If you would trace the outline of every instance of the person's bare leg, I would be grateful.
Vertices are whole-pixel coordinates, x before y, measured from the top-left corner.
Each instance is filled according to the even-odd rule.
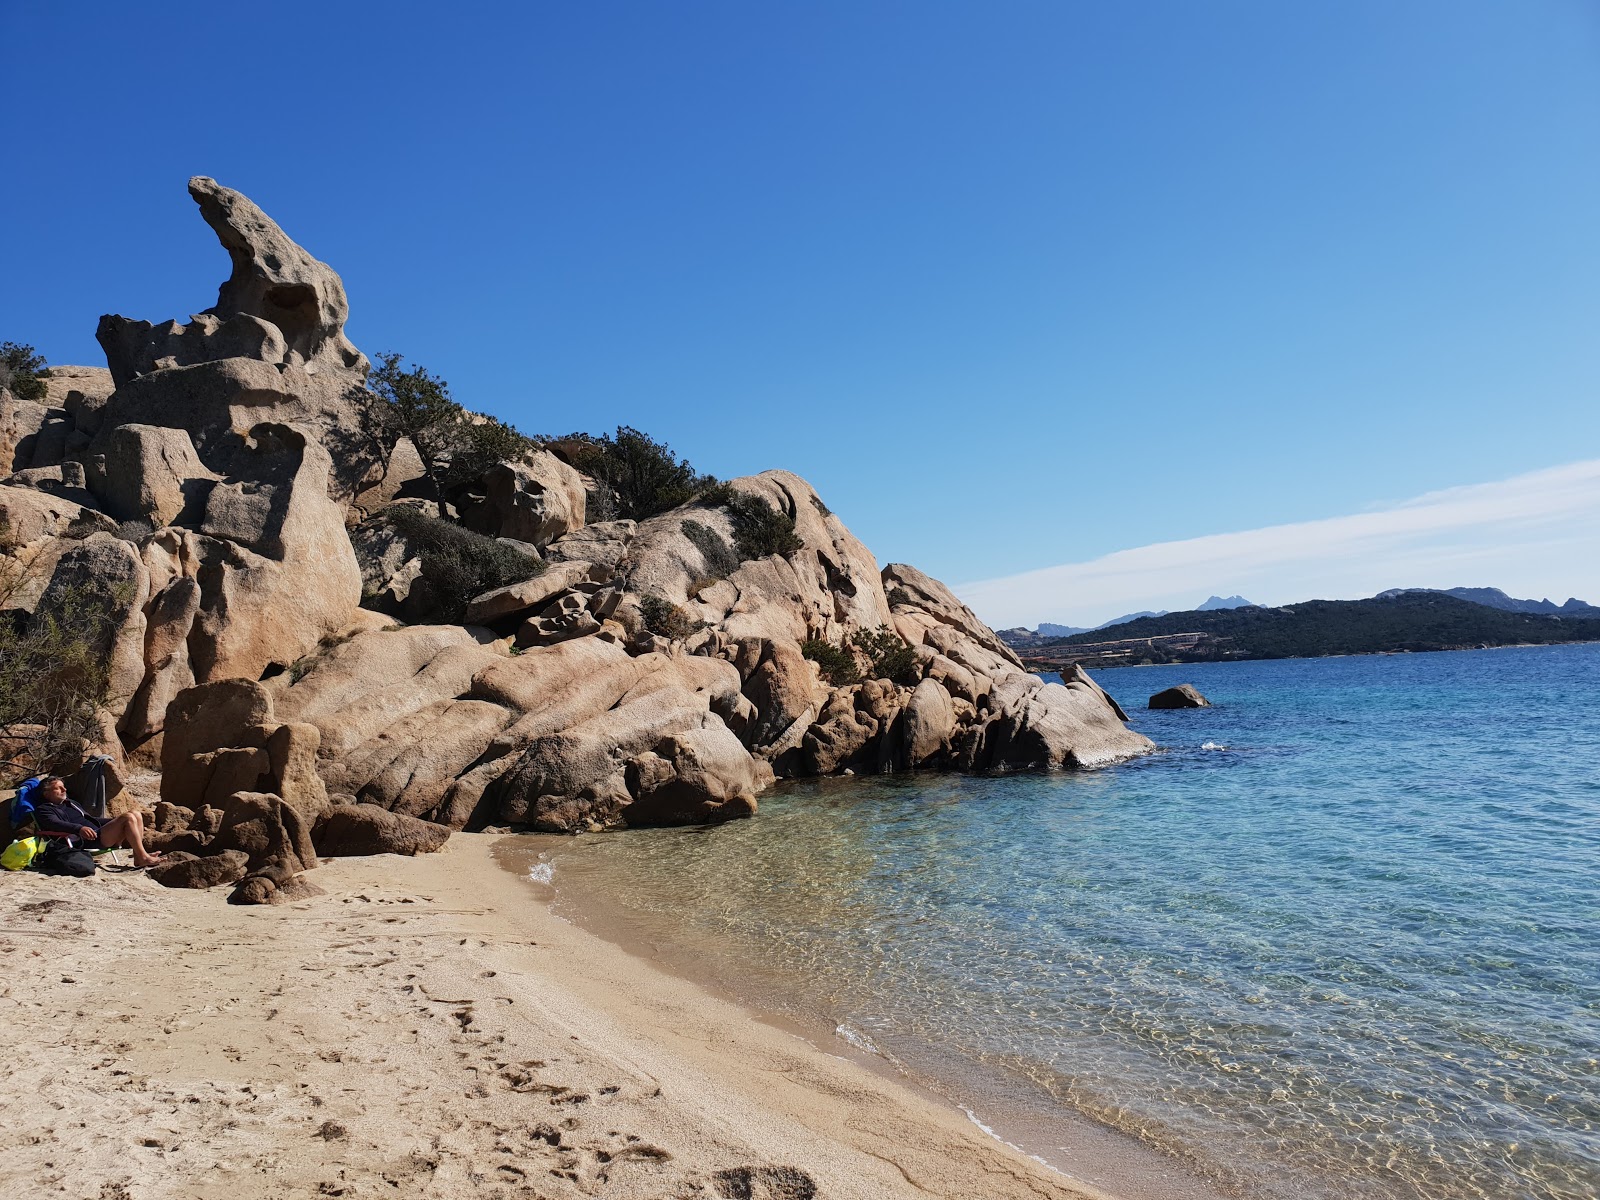
[[[102,846],[109,847],[127,846],[132,849],[135,865],[141,867],[151,866],[161,861],[161,856],[146,851],[143,840],[144,830],[142,814],[136,809],[111,820],[101,831],[99,841]]]

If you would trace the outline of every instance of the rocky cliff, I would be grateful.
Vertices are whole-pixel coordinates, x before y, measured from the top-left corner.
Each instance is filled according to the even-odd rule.
[[[242,195],[198,177],[189,190],[233,261],[216,305],[181,326],[103,316],[97,333],[110,369],[57,368],[42,404],[0,394],[0,511],[14,554],[31,554],[48,568],[11,603],[34,610],[75,585],[96,584],[109,613],[102,650],[113,670],[98,750],[161,766],[164,834],[195,853],[229,850],[260,883],[247,898],[262,898],[316,859],[309,842],[356,819],[416,842],[412,819],[450,828],[499,823],[562,831],[645,823],[713,821],[755,813],[758,794],[780,776],[933,768],[966,771],[1100,766],[1150,748],[1084,673],[1047,685],[943,586],[910,566],[879,564],[802,478],[770,470],[643,521],[587,521],[588,480],[554,442],[493,466],[454,504],[403,498],[420,474],[416,449],[372,420],[366,359],[343,335],[348,306],[341,281]],[[402,616],[422,558],[400,522],[376,521],[392,503],[445,514],[522,552],[529,576],[472,598],[461,625],[408,624],[362,603]],[[896,676],[831,685],[802,648],[845,644],[862,631],[890,631],[912,649]],[[792,549],[730,563],[738,507],[754,496],[793,523]],[[267,830],[252,840],[220,836],[244,820]]]

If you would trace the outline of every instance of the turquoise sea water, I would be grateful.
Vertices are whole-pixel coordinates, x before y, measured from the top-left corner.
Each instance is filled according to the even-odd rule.
[[[1600,1196],[1600,644],[1431,654],[1126,669],[1096,673],[1163,752],[1099,773],[968,778],[926,775],[817,781],[780,787],[755,820],[711,829],[641,831],[576,839],[550,851],[560,903],[603,904],[636,938],[671,947],[760,1001],[877,1051],[981,1114],[1027,1113],[1037,1129],[1073,1109],[1161,1148],[1227,1192],[1266,1197],[1582,1198]],[[1215,702],[1211,709],[1152,714],[1141,707],[1151,692],[1190,681]]]

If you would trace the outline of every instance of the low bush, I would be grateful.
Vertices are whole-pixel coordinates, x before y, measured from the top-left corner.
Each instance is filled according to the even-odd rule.
[[[915,681],[917,660],[914,649],[891,629],[881,627],[874,630],[859,630],[851,640],[852,644],[871,664],[872,678],[889,680],[902,683]]]
[[[463,528],[448,521],[428,515],[409,505],[396,505],[384,510],[373,519],[385,523],[403,538],[410,554],[421,558],[421,577],[412,587],[425,586],[425,604],[415,618],[451,623],[462,621],[468,602],[481,593],[534,577],[545,569],[542,562],[493,538]]]
[[[818,639],[807,640],[801,647],[803,656],[817,662],[825,679],[835,686],[843,686],[869,679],[886,679],[900,683],[915,682],[917,661],[914,649],[890,629],[882,627],[874,630],[860,630],[840,644]]]
[[[909,592],[903,587],[898,585],[888,589],[887,600],[891,608],[898,605],[913,605],[914,602]]]
[[[701,551],[705,564],[708,578],[715,580],[725,578],[738,568],[741,560],[723,537],[715,530],[695,520],[684,520],[680,527],[685,537]]]
[[[640,598],[640,605],[645,627],[651,633],[676,641],[682,640],[705,628],[707,623],[695,619],[688,611],[655,594],[647,593]]]
[[[725,508],[730,515],[738,555],[741,561],[755,560],[773,554],[788,555],[802,548],[803,543],[795,532],[795,522],[792,517],[779,511],[762,497],[741,492],[724,483],[716,483],[700,496],[702,503]]]
[[[559,440],[562,452],[572,466],[593,478],[611,494],[614,517],[641,521],[693,501],[714,480],[700,475],[686,459],[679,460],[668,446],[629,426],[619,426],[614,436],[573,435]]]
[[[802,643],[801,650],[803,656],[818,663],[823,679],[835,686],[845,686],[860,682],[862,675],[856,656],[851,649],[820,639],[810,639]]]

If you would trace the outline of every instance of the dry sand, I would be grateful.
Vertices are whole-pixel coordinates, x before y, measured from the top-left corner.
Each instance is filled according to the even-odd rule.
[[[0,877],[0,1028],[6,1052],[0,1087],[0,1196],[59,1195],[87,1200],[331,1196],[710,1198],[1058,1198],[1098,1196],[988,1137],[958,1114],[652,967],[552,915],[531,886],[495,864],[492,836],[456,835],[440,855],[333,860],[309,876],[327,895],[278,908],[227,907],[223,894],[165,890],[138,873],[103,873],[88,882],[7,873]]]

